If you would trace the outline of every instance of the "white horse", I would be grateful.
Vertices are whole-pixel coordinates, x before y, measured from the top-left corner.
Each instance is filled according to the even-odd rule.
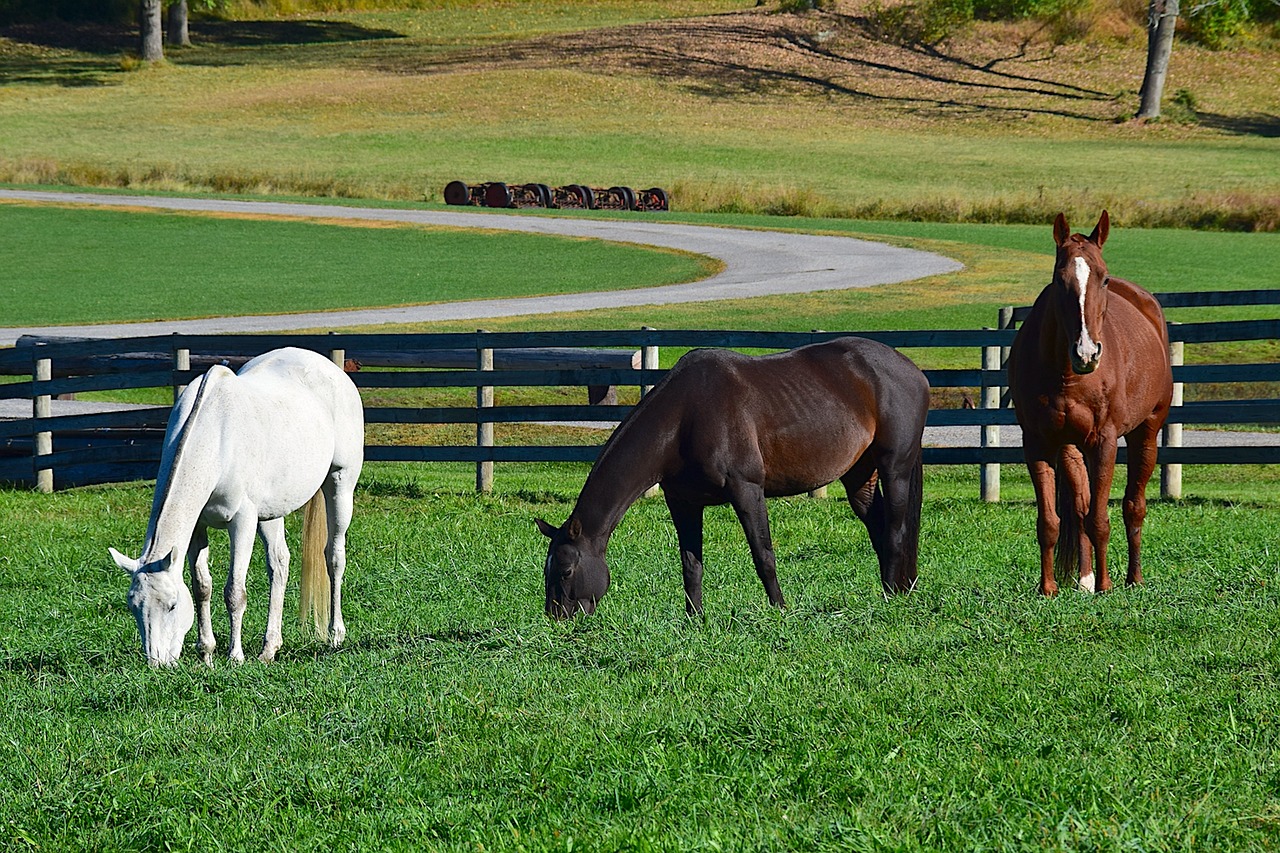
[[[210,614],[212,582],[208,566],[208,527],[229,530],[231,563],[224,591],[230,624],[230,660],[242,662],[241,628],[246,600],[246,576],[256,529],[264,544],[270,585],[269,615],[260,661],[271,662],[282,644],[281,621],[289,558],[283,517],[305,505],[300,603],[304,620],[310,610],[317,630],[336,648],[346,635],[341,612],[341,585],[345,562],[345,535],[353,513],[353,494],[363,461],[363,411],[358,391],[342,369],[318,353],[287,347],[256,356],[237,373],[217,365],[185,389],[170,415],[142,557],[135,561],[110,548],[114,561],[132,576],[128,599],[150,665],[175,665],[199,607],[199,650],[205,663],[211,663],[216,644]],[[182,555],[191,565],[191,593],[183,584]]]

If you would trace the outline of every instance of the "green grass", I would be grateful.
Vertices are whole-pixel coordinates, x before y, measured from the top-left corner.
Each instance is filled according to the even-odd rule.
[[[151,498],[147,485],[93,488],[50,496],[0,491],[0,581],[7,605],[0,613],[0,786],[5,804],[0,833],[14,849],[138,849],[198,842],[211,849],[656,850],[1037,849],[1262,850],[1280,843],[1275,612],[1279,569],[1267,533],[1279,521],[1280,493],[1273,481],[1248,503],[1205,499],[1153,504],[1144,541],[1148,586],[1092,598],[1069,593],[1047,602],[1035,596],[1034,510],[1025,499],[989,507],[976,501],[972,471],[928,470],[920,587],[911,597],[882,599],[867,538],[839,499],[771,501],[780,580],[792,606],[784,615],[768,609],[731,512],[708,511],[706,624],[685,621],[672,528],[660,500],[642,501],[625,518],[609,549],[615,583],[596,617],[558,626],[540,616],[543,543],[531,517],[564,518],[583,469],[527,465],[501,471],[494,497],[473,496],[465,469],[371,466],[357,495],[345,603],[350,636],[342,652],[328,655],[290,623],[279,663],[199,666],[190,641],[178,669],[147,670],[124,602],[125,578],[106,557],[107,544],[137,550]],[[248,636],[263,630],[265,584],[259,555],[251,572]],[[1221,467],[1187,478],[1252,491]],[[225,565],[225,536],[214,540],[215,578]],[[225,616],[215,603],[215,627],[225,649]]]
[[[717,265],[686,254],[599,241],[462,230],[407,227],[356,227],[305,222],[5,205],[0,205],[0,225],[8,237],[0,251],[0,264],[21,273],[0,281],[0,324],[13,326],[104,322],[308,311],[590,291],[601,289],[600,270],[627,271],[608,275],[608,288],[683,282],[709,275]]]

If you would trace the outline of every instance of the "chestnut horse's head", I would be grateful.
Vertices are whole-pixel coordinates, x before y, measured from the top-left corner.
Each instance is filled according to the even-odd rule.
[[[1101,338],[1107,306],[1108,271],[1101,252],[1109,231],[1109,214],[1104,210],[1092,233],[1088,237],[1071,233],[1064,214],[1058,213],[1054,223],[1054,237],[1057,248],[1052,284],[1053,296],[1051,303],[1065,334],[1072,369],[1078,374],[1092,373],[1098,366],[1102,355],[1103,343]]]
[[[594,613],[597,604],[607,591],[610,579],[608,567],[604,558],[603,547],[582,535],[582,526],[578,518],[571,516],[559,529],[540,518],[535,520],[539,530],[551,540],[544,569],[546,614],[556,619],[567,619],[580,612],[589,615]]]

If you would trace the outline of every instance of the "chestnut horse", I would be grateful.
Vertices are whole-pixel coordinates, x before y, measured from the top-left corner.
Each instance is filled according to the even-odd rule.
[[[929,400],[929,382],[910,360],[887,346],[865,339],[847,337],[758,358],[724,350],[694,350],[685,355],[624,419],[604,446],[567,521],[558,528],[538,518],[537,527],[551,540],[544,568],[546,614],[558,619],[593,612],[609,586],[606,544],[629,506],[651,485],[660,483],[677,532],[688,615],[702,613],[703,510],[706,506],[731,503],[746,534],[756,571],[773,606],[784,607],[764,498],[808,492],[840,478],[855,514],[866,526],[879,561],[882,586],[887,592],[910,591],[916,582],[922,491],[921,441]]]
[[[1101,251],[1109,233],[1109,215],[1104,211],[1091,235],[1071,234],[1063,213],[1056,217],[1053,231],[1057,249],[1052,282],[1040,293],[1014,340],[1008,362],[1008,383],[1023,436],[1024,454],[1036,495],[1038,540],[1041,556],[1041,593],[1052,596],[1075,575],[1080,589],[1089,592],[1111,589],[1106,556],[1110,530],[1108,507],[1119,437],[1124,436],[1129,454],[1123,514],[1128,545],[1127,585],[1141,584],[1141,532],[1146,513],[1145,489],[1156,465],[1158,436],[1168,414],[1173,390],[1166,325],[1160,305],[1151,294],[1131,282],[1109,276]]]

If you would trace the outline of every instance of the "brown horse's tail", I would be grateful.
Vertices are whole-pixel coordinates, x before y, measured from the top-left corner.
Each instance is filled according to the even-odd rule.
[[[1081,534],[1073,490],[1067,481],[1061,456],[1055,466],[1055,506],[1059,521],[1059,534],[1054,549],[1054,574],[1057,583],[1062,590],[1075,581],[1078,575],[1080,564],[1080,538]]]
[[[330,614],[330,583],[325,553],[327,538],[327,523],[325,503],[322,491],[318,491],[305,505],[302,528],[302,567],[299,585],[299,617],[304,626],[312,622],[318,636],[328,641]]]

